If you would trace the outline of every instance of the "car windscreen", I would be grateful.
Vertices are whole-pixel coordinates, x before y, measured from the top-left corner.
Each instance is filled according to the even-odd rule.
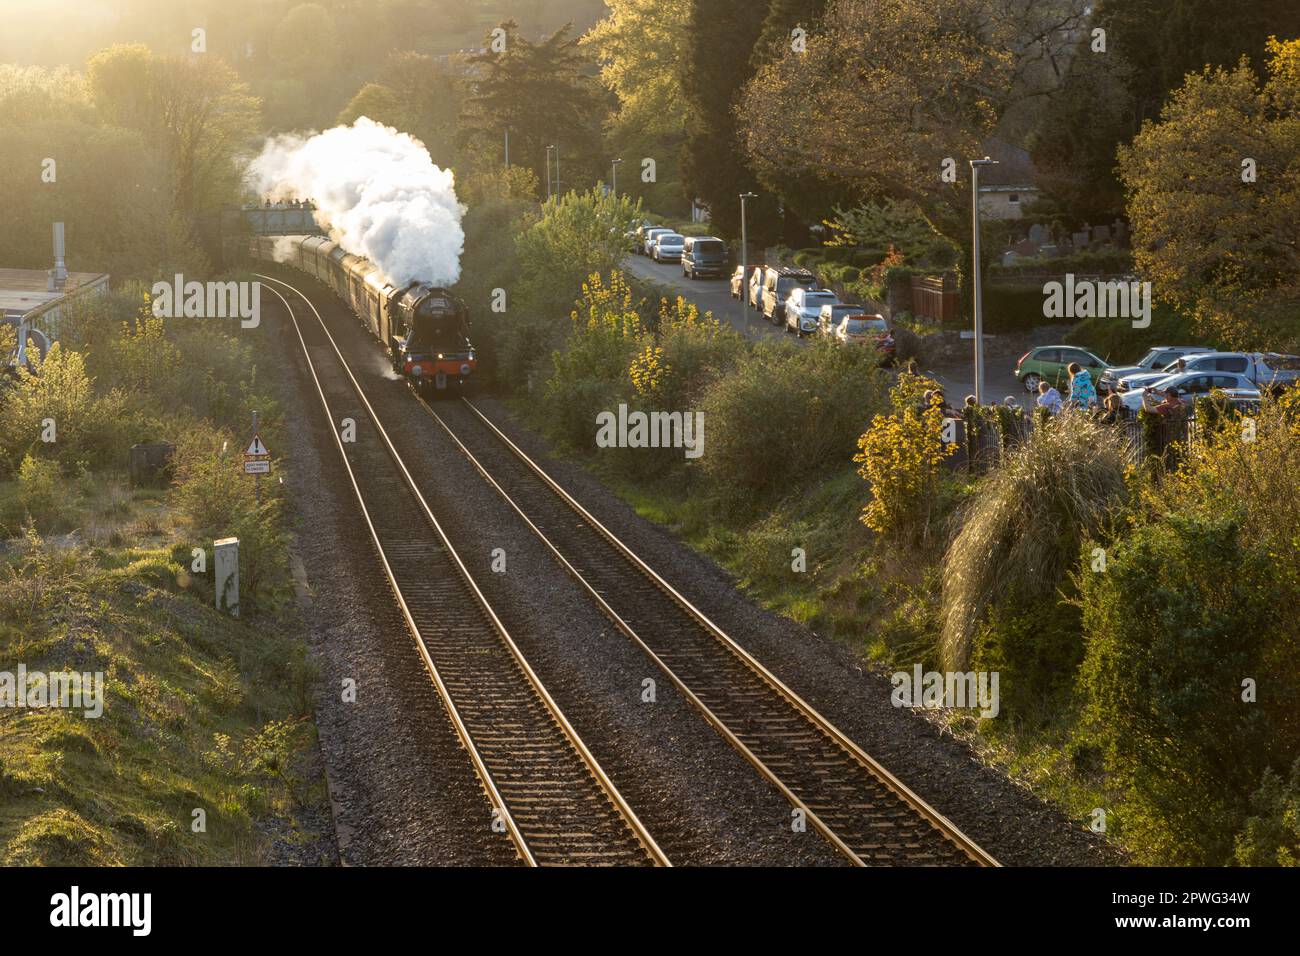
[[[657,241],[661,246],[682,245],[684,241],[683,237],[679,235],[669,234],[663,234],[658,237]]]
[[[716,240],[695,243],[693,247],[695,251],[707,256],[714,257],[722,256],[725,252],[726,248],[724,243]]]
[[[861,334],[869,332],[883,332],[887,330],[886,323],[882,320],[875,320],[858,317],[854,317],[846,320],[845,325],[845,332],[852,334]]]
[[[836,300],[833,295],[825,293],[818,293],[814,294],[809,294],[804,297],[804,305],[807,307],[814,307],[819,308],[824,305],[832,303]]]

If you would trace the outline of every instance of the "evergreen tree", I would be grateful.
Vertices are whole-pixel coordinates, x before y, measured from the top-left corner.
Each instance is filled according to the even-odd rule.
[[[587,70],[590,64],[578,49],[578,40],[571,36],[571,23],[534,43],[524,38],[514,20],[499,25],[505,31],[503,48],[495,50],[492,34],[485,39],[485,51],[469,58],[476,72],[461,118],[463,141],[470,153],[470,165],[489,167],[502,164],[505,132],[509,130],[511,163],[531,169],[543,185],[547,180],[547,146],[558,146],[564,189],[579,188],[590,183],[605,165],[599,133],[608,106]]]

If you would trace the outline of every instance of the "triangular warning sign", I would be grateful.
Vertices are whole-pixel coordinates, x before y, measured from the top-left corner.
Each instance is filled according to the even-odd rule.
[[[252,456],[267,456],[269,453],[259,436],[255,435],[245,453],[245,455]]]

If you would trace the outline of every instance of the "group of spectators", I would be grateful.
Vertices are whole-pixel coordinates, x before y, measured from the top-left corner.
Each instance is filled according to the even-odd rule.
[[[1115,424],[1125,420],[1125,408],[1118,394],[1112,393],[1103,402],[1099,401],[1098,394],[1089,370],[1076,363],[1068,365],[1070,381],[1068,399],[1063,398],[1059,391],[1046,381],[1040,382],[1036,404],[1056,416],[1067,408],[1077,408],[1092,412],[1104,424]],[[1143,391],[1143,410],[1167,418],[1182,418],[1186,413],[1186,403],[1176,388],[1170,386],[1162,394],[1150,389]]]

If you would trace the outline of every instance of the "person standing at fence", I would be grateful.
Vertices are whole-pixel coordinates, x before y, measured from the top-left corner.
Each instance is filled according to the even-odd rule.
[[[1114,425],[1122,423],[1125,419],[1125,410],[1119,394],[1111,393],[1107,397],[1102,407],[1102,411],[1097,420],[1101,425]]]
[[[1057,389],[1045,381],[1039,383],[1039,395],[1036,402],[1039,407],[1047,409],[1050,414],[1057,415],[1061,412],[1063,403],[1062,397]]]
[[[1094,408],[1098,402],[1098,396],[1089,371],[1077,363],[1071,363],[1068,367],[1070,378],[1070,406],[1081,408]]]

